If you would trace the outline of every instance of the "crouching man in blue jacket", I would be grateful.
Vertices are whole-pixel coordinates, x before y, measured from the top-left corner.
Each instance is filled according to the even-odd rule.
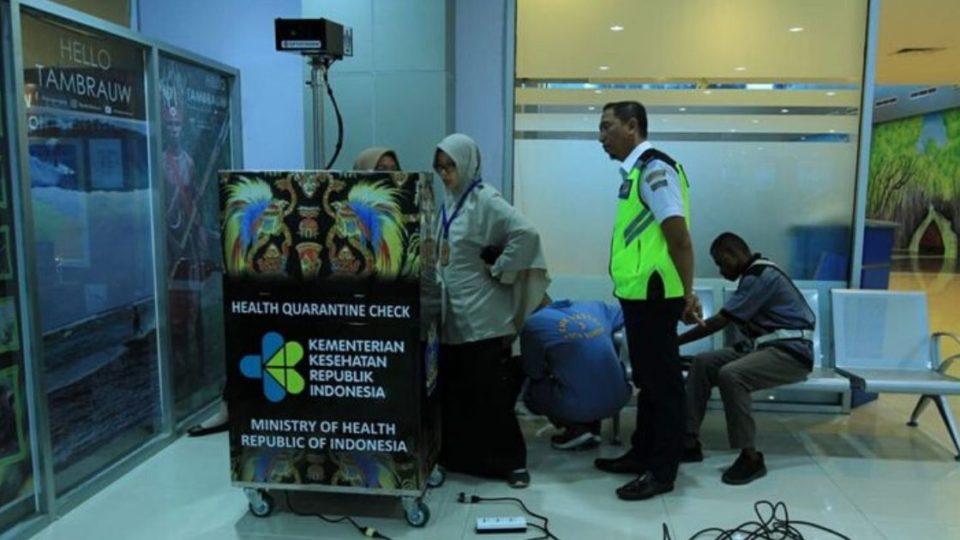
[[[614,346],[613,333],[625,326],[620,307],[597,301],[577,302],[566,300],[552,302],[546,297],[541,307],[528,318],[521,334],[521,357],[523,370],[529,379],[523,398],[526,406],[534,413],[547,416],[554,424],[565,431],[552,437],[552,447],[567,450],[592,448],[598,445],[601,420],[617,413],[628,401],[632,392]]]

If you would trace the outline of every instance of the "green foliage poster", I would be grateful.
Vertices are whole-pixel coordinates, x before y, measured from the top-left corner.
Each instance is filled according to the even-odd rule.
[[[870,160],[870,175],[867,212],[867,218],[899,223],[895,249],[916,251],[930,223],[936,223],[945,244],[960,232],[960,108],[950,110],[883,123],[874,127]]]

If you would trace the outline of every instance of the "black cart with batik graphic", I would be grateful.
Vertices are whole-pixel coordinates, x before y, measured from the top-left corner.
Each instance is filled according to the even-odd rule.
[[[224,171],[220,177],[222,241],[224,252],[224,303],[232,484],[245,489],[253,515],[268,516],[274,507],[273,490],[296,490],[401,496],[409,524],[423,527],[430,517],[423,497],[427,489],[443,482],[443,474],[436,465],[439,448],[439,402],[436,393],[439,309],[439,290],[434,273],[436,217],[431,173],[300,171]]]

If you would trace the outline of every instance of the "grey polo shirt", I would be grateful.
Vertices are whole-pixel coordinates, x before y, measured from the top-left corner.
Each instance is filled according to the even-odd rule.
[[[728,300],[720,313],[735,323],[747,337],[753,339],[779,329],[790,329],[794,330],[813,329],[816,323],[816,318],[802,294],[783,271],[776,267],[767,265],[758,265],[754,262],[741,278],[736,291]],[[807,340],[778,340],[765,346],[775,346],[789,353],[807,366],[812,368],[813,360],[813,344]],[[756,261],[763,260],[758,256]]]

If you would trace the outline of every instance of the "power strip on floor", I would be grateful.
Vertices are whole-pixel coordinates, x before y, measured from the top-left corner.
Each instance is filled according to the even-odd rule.
[[[525,533],[527,530],[527,523],[525,517],[481,517],[477,518],[476,527],[477,534]]]

